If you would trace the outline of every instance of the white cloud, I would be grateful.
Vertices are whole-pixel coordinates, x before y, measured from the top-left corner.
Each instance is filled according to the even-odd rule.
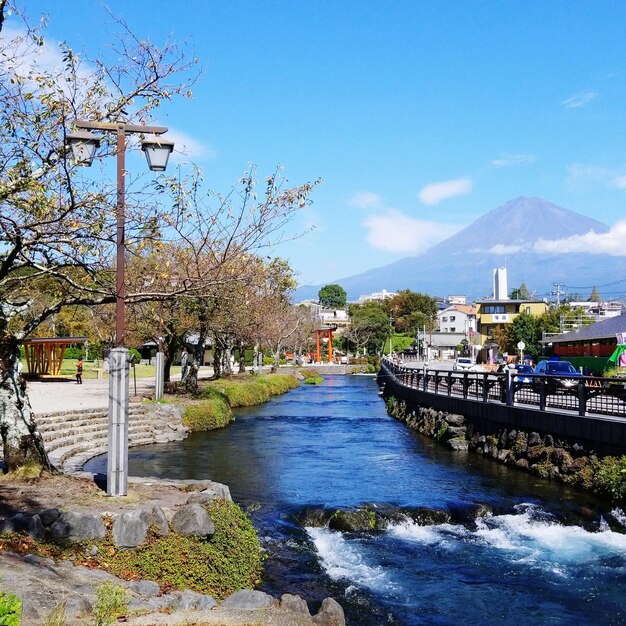
[[[557,240],[539,240],[533,245],[536,252],[557,254],[564,253],[573,253],[578,252],[596,254],[606,254],[614,256],[626,256],[626,220],[621,220],[614,225],[607,233],[597,233],[593,230],[583,235],[579,235]]]
[[[583,107],[590,103],[598,94],[592,91],[586,91],[575,94],[561,103],[565,108],[578,108]]]
[[[612,186],[619,189],[626,189],[626,175],[621,175],[623,176],[619,176],[612,181]]]
[[[211,158],[215,158],[215,150],[183,132],[177,129],[170,127],[166,135],[167,138],[175,142],[173,158],[178,161],[188,159]]]
[[[525,165],[534,162],[536,159],[535,155],[529,154],[503,154],[497,159],[491,160],[490,165],[496,168],[500,168],[507,167]]]
[[[459,230],[460,226],[414,219],[407,216],[397,209],[389,209],[383,214],[368,216],[362,223],[368,231],[366,239],[372,247],[380,250],[397,253],[405,253],[415,255],[425,250],[436,243],[450,236]]]
[[[504,255],[515,254],[520,252],[524,250],[525,246],[519,245],[512,245],[498,244],[487,250],[488,254],[489,253],[500,255]]]
[[[597,233],[592,230],[584,234],[555,240],[549,240],[541,239],[531,244],[513,245],[497,244],[484,252],[502,255],[515,254],[521,252],[541,254],[555,254],[578,253],[603,254],[614,256],[626,256],[626,220],[620,220],[606,233]]]
[[[382,199],[380,195],[374,192],[362,191],[356,193],[347,200],[347,204],[350,206],[361,209],[371,209],[380,207]]]
[[[423,204],[434,205],[438,204],[443,200],[453,197],[465,195],[471,191],[474,182],[468,178],[458,179],[428,184],[422,188],[418,194],[418,198]]]
[[[586,179],[599,182],[605,182],[610,175],[610,171],[603,167],[591,164],[573,164],[568,167],[568,175],[570,179]]]

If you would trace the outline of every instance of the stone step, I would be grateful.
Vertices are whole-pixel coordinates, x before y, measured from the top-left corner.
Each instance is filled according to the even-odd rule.
[[[107,453],[108,449],[107,445],[102,445],[88,450],[67,456],[65,458],[61,465],[53,461],[52,462],[59,468],[66,472],[75,472],[80,471],[84,464],[91,459],[95,457]],[[136,447],[144,445],[149,445],[160,442],[156,441],[156,442],[151,438],[143,438],[145,439],[129,440],[129,447]]]
[[[83,415],[81,419],[76,419],[51,421],[42,423],[37,422],[39,432],[44,436],[48,433],[53,433],[57,431],[74,427],[80,428],[98,424],[108,424],[108,415],[106,414],[91,414]],[[145,417],[145,411],[139,411],[141,412],[129,413],[129,423]]]
[[[55,425],[62,422],[67,422],[104,417],[108,416],[108,409],[87,409],[83,411],[77,411],[66,413],[53,413],[35,416],[35,420],[39,428],[46,428],[50,425]],[[146,407],[142,404],[138,403],[129,405],[129,416],[144,413]]]
[[[107,451],[108,441],[102,440],[103,444],[99,445],[101,441],[77,443],[58,448],[49,453],[49,458],[52,464],[62,468],[72,458],[84,453],[90,458]],[[129,447],[133,447],[155,443],[154,437],[150,436],[142,436],[136,433],[129,433]],[[95,452],[98,450],[102,450],[102,452]]]
[[[108,437],[108,424],[104,424],[100,426],[89,428],[72,432],[58,432],[51,436],[44,437],[44,443],[47,451],[50,452],[60,447],[64,447],[73,443],[78,443],[86,441],[94,442]],[[149,432],[154,436],[159,429],[155,429],[153,423],[149,420],[144,420],[129,424],[129,436],[139,433]]]

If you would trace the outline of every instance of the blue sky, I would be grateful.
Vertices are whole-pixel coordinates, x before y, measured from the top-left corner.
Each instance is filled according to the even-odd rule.
[[[225,192],[253,162],[262,178],[280,164],[293,185],[320,177],[325,181],[313,194],[314,205],[301,214],[293,230],[316,227],[305,236],[275,251],[291,262],[303,284],[329,282],[418,253],[505,202],[519,196],[538,196],[616,227],[607,236],[607,249],[626,252],[626,227],[618,222],[626,217],[626,2],[540,1],[313,1],[111,0],[106,3],[112,13],[123,18],[137,34],[159,43],[169,36],[183,43],[199,58],[204,73],[194,88],[194,98],[166,106],[157,122],[166,124],[187,146],[187,158],[201,164],[209,187]],[[48,41],[63,40],[94,55],[107,45],[113,26],[101,3],[94,0],[27,1],[29,15],[49,14]]]

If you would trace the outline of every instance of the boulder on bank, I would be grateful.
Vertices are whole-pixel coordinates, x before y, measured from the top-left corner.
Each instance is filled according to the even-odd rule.
[[[26,514],[19,512],[10,518],[0,521],[0,532],[22,532],[27,534],[36,541],[42,541],[44,538],[44,527],[39,515]]]
[[[72,512],[63,512],[52,524],[49,529],[50,535],[53,540],[62,543],[66,543],[88,541],[97,541],[105,538],[106,531],[105,526],[101,517],[93,514]]]
[[[151,517],[147,511],[137,510],[122,514],[116,517],[113,523],[112,530],[113,541],[118,547],[127,548],[137,547],[146,540]]]
[[[208,537],[213,535],[215,531],[214,523],[210,518],[203,506],[199,504],[186,504],[178,509],[172,518],[171,522],[172,530],[177,533],[184,536],[194,535],[201,537]]]

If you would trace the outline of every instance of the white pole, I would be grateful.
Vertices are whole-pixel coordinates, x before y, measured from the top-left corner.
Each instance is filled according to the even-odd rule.
[[[109,360],[109,397],[108,430],[107,488],[107,496],[127,496],[128,470],[128,423],[129,401],[129,366],[128,350],[124,348],[116,348],[111,350]]]
[[[160,350],[156,355],[155,388],[155,400],[159,400],[163,397],[164,393],[164,353]]]

